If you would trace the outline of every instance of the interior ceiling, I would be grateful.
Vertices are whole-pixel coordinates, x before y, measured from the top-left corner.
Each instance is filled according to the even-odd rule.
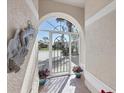
[[[83,7],[84,5],[85,0],[52,0],[54,1],[63,3],[75,6],[79,7]]]

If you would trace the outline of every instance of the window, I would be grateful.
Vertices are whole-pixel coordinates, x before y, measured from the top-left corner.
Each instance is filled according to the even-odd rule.
[[[40,29],[42,31],[57,31],[60,32],[58,31],[67,32],[78,32],[77,27],[75,26],[70,22],[62,18],[61,18],[51,17],[53,18],[49,18],[42,23],[41,22]]]

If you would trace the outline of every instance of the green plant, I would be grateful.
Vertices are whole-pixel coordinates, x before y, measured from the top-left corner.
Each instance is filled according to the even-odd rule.
[[[69,56],[69,48],[63,48],[62,51],[63,56]]]

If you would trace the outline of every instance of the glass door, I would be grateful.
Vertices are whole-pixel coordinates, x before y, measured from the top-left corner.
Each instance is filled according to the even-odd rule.
[[[67,74],[68,73],[69,75],[69,70],[70,68],[69,63],[70,65],[69,52],[69,35],[66,34],[52,33],[52,74],[56,74],[55,75],[59,74],[64,75],[62,74]]]
[[[38,64],[39,70],[43,70],[47,69],[50,70],[49,67],[49,59],[50,61],[49,54],[49,41],[50,43],[49,36],[49,32],[39,32],[38,35],[39,39],[38,37]]]

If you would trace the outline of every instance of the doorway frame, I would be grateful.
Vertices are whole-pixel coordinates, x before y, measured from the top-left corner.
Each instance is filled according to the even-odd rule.
[[[48,32],[49,34],[49,42],[50,40],[49,47],[49,64],[50,76],[56,76],[60,75],[58,76],[67,75],[65,74],[70,75],[71,73],[72,68],[71,63],[71,42],[72,44],[71,40],[71,36],[72,34],[77,35],[79,35],[78,41],[79,45],[79,65],[80,63],[80,51],[81,53],[80,48],[80,36],[79,32],[65,32],[61,31],[49,30],[39,30],[42,32]],[[69,35],[69,72],[62,74],[58,73],[60,74],[53,74],[52,71],[52,34],[56,34],[54,33],[63,34]]]

